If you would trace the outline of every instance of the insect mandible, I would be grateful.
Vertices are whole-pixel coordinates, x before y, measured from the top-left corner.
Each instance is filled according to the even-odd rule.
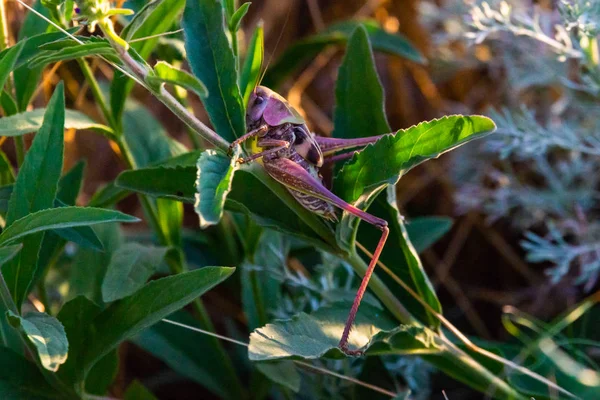
[[[246,113],[247,133],[236,140],[230,145],[230,150],[246,141],[251,140],[250,155],[237,161],[243,163],[256,161],[261,163],[269,175],[284,186],[302,206],[328,220],[336,220],[335,206],[373,225],[382,232],[379,242],[357,292],[346,322],[338,347],[348,355],[361,355],[361,350],[349,350],[348,345],[348,338],[361,301],[385,243],[389,232],[387,221],[365,212],[342,200],[323,185],[319,170],[324,164],[350,158],[358,149],[378,140],[381,136],[352,139],[343,139],[320,137],[310,131],[301,115],[279,94],[263,86],[257,86],[250,96]],[[335,154],[341,151],[346,151],[340,154]]]

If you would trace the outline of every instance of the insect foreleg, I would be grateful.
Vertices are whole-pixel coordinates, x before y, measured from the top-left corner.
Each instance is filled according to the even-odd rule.
[[[268,131],[269,127],[265,124],[243,135],[234,141],[229,145],[228,154],[230,157],[232,153],[234,148],[249,139],[250,139],[255,136],[260,135]]]
[[[264,151],[257,153],[245,158],[238,159],[238,164],[247,163],[270,154],[275,153],[279,151],[290,147],[290,142],[284,140],[270,139],[265,138],[259,140],[257,144],[260,147],[271,147]],[[271,146],[276,146],[272,147]]]
[[[367,213],[357,208],[346,202],[324,187],[321,182],[298,164],[289,159],[283,158],[279,158],[270,161],[264,164],[265,168],[270,176],[290,189],[317,197],[344,210],[381,230],[382,234],[356,295],[347,319],[342,336],[339,343],[339,348],[347,354],[356,355],[362,353],[358,350],[348,350],[348,338],[360,304],[389,233],[389,230],[387,221]]]

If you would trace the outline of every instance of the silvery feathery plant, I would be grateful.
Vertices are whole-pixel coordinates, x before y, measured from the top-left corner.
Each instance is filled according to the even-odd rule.
[[[464,35],[474,47],[483,43],[493,52],[490,69],[506,74],[506,87],[500,86],[504,106],[489,113],[499,125],[498,134],[483,143],[481,153],[473,159],[473,153],[464,155],[482,168],[475,168],[468,162],[458,166],[456,173],[462,183],[457,197],[458,211],[480,210],[491,220],[508,217],[513,225],[524,232],[524,239],[521,243],[529,261],[553,264],[545,270],[553,283],[568,278],[588,291],[597,283],[600,272],[600,223],[598,212],[598,169],[600,165],[600,129],[597,118],[599,112],[600,78],[598,38],[598,22],[600,18],[600,1],[558,1],[553,9],[545,9],[528,2],[480,2],[470,8]],[[489,154],[498,155],[495,162],[489,163]]]

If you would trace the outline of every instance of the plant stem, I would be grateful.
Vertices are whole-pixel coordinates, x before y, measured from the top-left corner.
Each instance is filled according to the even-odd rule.
[[[215,132],[199,120],[193,115],[182,105],[161,85],[159,89],[154,89],[144,84],[147,89],[185,123],[192,129],[206,140],[226,153],[229,147],[229,143]],[[111,44],[116,51],[120,58],[130,71],[135,76],[143,82],[145,82],[148,75],[147,71],[133,59],[125,49],[111,40]]]
[[[0,0],[0,50],[3,50],[9,46],[8,27],[6,16],[5,5],[5,0]]]
[[[80,58],[77,60],[84,76],[88,83],[94,97],[94,98],[99,106],[104,117],[109,126],[111,126],[114,130],[115,124],[112,115],[107,105],[106,101],[98,83],[87,61],[82,58]]]
[[[370,280],[368,286],[389,311],[403,324],[419,324],[418,322],[394,295],[384,283],[375,275],[373,275]],[[356,252],[345,258],[345,259],[359,276],[364,276],[368,266]]]

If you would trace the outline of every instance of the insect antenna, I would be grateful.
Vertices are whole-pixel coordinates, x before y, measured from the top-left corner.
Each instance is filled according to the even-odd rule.
[[[282,38],[285,29],[289,20],[290,14],[291,14],[292,2],[290,2],[287,10],[286,17],[283,24],[274,48],[270,55],[261,75],[254,88],[254,92],[256,89],[256,87],[260,86],[261,83],[272,60],[280,42]]]

